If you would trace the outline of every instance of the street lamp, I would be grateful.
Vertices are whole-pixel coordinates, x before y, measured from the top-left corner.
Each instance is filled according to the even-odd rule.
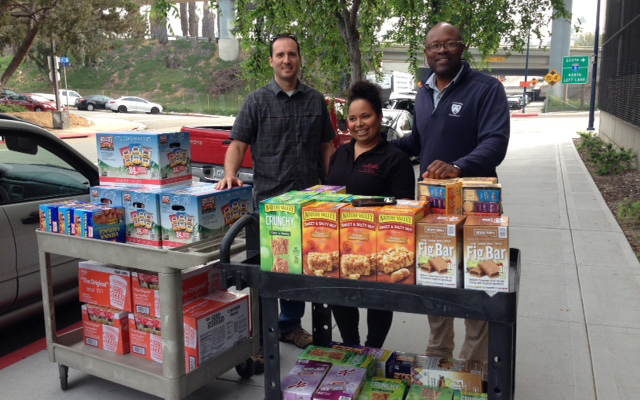
[[[525,83],[523,91],[523,105],[522,112],[524,115],[525,111],[527,102],[527,91],[526,82],[528,82],[528,69],[529,59],[530,31],[530,27],[528,32],[527,49],[526,57],[525,72],[525,77],[524,81]]]
[[[599,50],[599,27],[600,5],[600,0],[597,1],[596,26],[595,31],[594,54],[593,60],[592,79],[591,97],[590,106],[588,127],[587,130],[591,131],[595,130],[594,126],[594,122],[596,85],[597,75],[598,56]]]

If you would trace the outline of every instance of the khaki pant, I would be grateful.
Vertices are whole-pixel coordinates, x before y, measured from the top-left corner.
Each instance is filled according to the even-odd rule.
[[[429,343],[427,349],[427,354],[442,357],[453,357],[454,343],[454,318],[428,315],[430,331]],[[465,339],[460,352],[459,358],[463,359],[482,360],[486,370],[488,356],[488,321],[465,320],[465,326],[466,330]]]

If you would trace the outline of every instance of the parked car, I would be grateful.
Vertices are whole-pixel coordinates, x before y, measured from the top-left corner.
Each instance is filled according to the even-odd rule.
[[[41,112],[42,111],[56,111],[55,103],[48,100],[40,96],[32,94],[21,94],[17,95],[10,95],[0,100],[0,104],[8,104],[23,107],[31,111]]]
[[[107,108],[115,112],[142,112],[154,114],[158,114],[162,112],[163,109],[161,105],[149,101],[139,97],[127,96],[114,100],[110,100],[107,104]]]
[[[17,93],[11,90],[7,89],[2,89],[0,92],[0,99],[1,99],[10,95],[16,95]]]
[[[68,106],[73,105],[74,105],[77,99],[82,97],[78,92],[71,90],[60,89],[59,92],[60,99],[61,103]]]
[[[519,97],[513,96],[511,96],[507,98],[509,107],[510,109],[514,109],[519,110],[521,107],[521,102]]]
[[[38,249],[35,231],[39,224],[39,205],[68,199],[89,200],[89,187],[98,184],[99,178],[97,166],[53,134],[37,126],[0,113],[0,220],[0,315],[0,329],[42,311],[42,304]],[[77,300],[77,260],[52,254],[51,262],[54,295],[57,302]]]
[[[106,96],[98,95],[93,95],[85,98],[76,98],[74,106],[79,110],[83,110],[92,111],[95,109],[105,109],[108,102],[112,100],[112,99]]]
[[[390,109],[396,109],[405,110],[412,114],[413,114],[415,105],[415,97],[417,92],[411,91],[409,92],[395,92],[391,93],[389,99],[385,108]]]

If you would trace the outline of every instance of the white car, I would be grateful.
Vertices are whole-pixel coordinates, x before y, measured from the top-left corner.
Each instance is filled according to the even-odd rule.
[[[111,100],[106,104],[107,108],[114,112],[142,112],[154,114],[158,114],[162,112],[163,109],[161,105],[149,101],[142,98],[130,96],[127,96]]]
[[[75,106],[76,99],[81,98],[81,96],[78,92],[71,90],[59,89],[59,98],[62,105],[71,106]],[[55,102],[55,95],[46,93],[31,93],[44,98],[50,101]]]

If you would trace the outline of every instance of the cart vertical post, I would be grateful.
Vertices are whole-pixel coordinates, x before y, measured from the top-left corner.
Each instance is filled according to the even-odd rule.
[[[53,286],[48,283],[53,282],[52,278],[51,263],[51,257],[49,253],[41,251],[39,251],[39,262],[44,314],[46,338],[47,343],[57,343],[57,337],[54,336],[57,332],[55,314],[55,305],[53,301]],[[47,348],[50,361],[54,361],[53,356],[53,348],[49,346]]]
[[[173,270],[159,273],[159,287],[162,294],[160,298],[161,316],[163,343],[163,376],[168,379],[177,379],[185,375],[184,331],[184,320],[182,306],[182,280],[180,270]]]
[[[515,332],[516,327],[515,323],[511,324],[496,322],[489,322],[489,358],[488,362],[489,374],[487,389],[489,400],[508,399],[514,399],[515,383]]]
[[[265,395],[268,400],[281,398],[280,377],[279,331],[278,302],[278,298],[272,298],[262,297],[263,344],[265,367],[264,377],[265,381]]]
[[[313,337],[313,344],[320,346],[328,346],[332,340],[331,321],[331,308],[328,304],[318,303],[312,303],[312,315]]]

